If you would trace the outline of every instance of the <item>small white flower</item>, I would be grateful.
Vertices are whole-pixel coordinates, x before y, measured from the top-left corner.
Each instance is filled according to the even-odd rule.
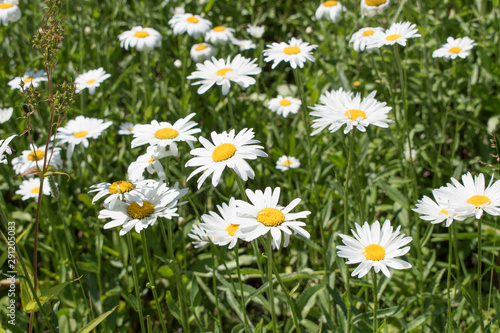
[[[121,124],[118,132],[119,135],[132,135],[134,131],[135,126],[133,123],[129,122],[125,122]]]
[[[167,151],[163,146],[154,145],[147,148],[147,153],[138,157],[136,161],[131,163],[128,168],[127,172],[131,181],[136,181],[143,180],[144,178],[143,174],[146,169],[149,174],[157,173],[160,180],[166,180],[166,174],[164,168],[159,160],[169,156],[173,156],[174,155],[171,150]]]
[[[41,71],[34,72],[36,71],[29,71],[25,73],[22,77],[17,77],[10,81],[8,83],[12,90],[18,89],[21,90],[25,89],[24,90],[28,89],[31,84],[35,89],[39,86],[40,82],[47,81],[48,81],[48,79],[45,71],[41,70]],[[24,88],[21,88],[21,84],[20,86],[21,81],[24,82]]]
[[[134,26],[131,30],[121,33],[118,37],[120,41],[120,46],[127,50],[131,47],[133,48],[135,47],[138,51],[142,51],[146,49],[153,49],[156,47],[160,47],[162,43],[162,37],[160,33],[154,29],[150,28],[144,28],[141,26]]]
[[[13,113],[13,108],[11,107],[9,108],[0,108],[0,123],[4,123],[8,121],[11,117]]]
[[[209,239],[204,229],[198,225],[193,225],[189,234],[187,235],[192,239],[193,239],[192,243],[193,245],[196,249],[200,248],[209,244]]]
[[[211,30],[206,33],[205,37],[205,41],[211,43],[215,44],[213,45],[225,44],[229,42],[234,38],[233,34],[235,30],[232,28],[227,28],[223,26],[216,26]]]
[[[112,75],[107,73],[102,67],[95,70],[91,70],[85,73],[78,76],[75,80],[76,90],[76,94],[86,88],[89,90],[89,95],[94,95],[96,88],[100,86],[100,83],[109,78]]]
[[[234,38],[232,40],[233,45],[235,45],[239,46],[241,52],[242,51],[243,51],[256,48],[256,44],[254,43],[250,40],[241,40]]]
[[[10,155],[12,152],[11,148],[8,146],[12,139],[18,135],[13,135],[4,140],[0,140],[0,163],[7,164],[6,154]]]
[[[384,33],[384,29],[378,27],[374,28],[370,27],[366,27],[361,29],[352,35],[351,39],[350,39],[349,43],[353,48],[357,52],[363,51],[365,50],[370,51],[373,49],[380,47],[379,41],[380,35]]]
[[[191,58],[196,62],[202,62],[209,59],[214,56],[216,52],[215,48],[211,45],[207,43],[201,43],[199,44],[195,44],[191,47],[190,54]]]
[[[368,15],[367,16],[371,17],[382,12],[389,7],[390,0],[361,0],[361,6],[362,16]]]
[[[18,21],[21,17],[21,12],[18,6],[18,0],[0,0],[0,20],[4,26],[7,26],[9,22],[13,22]]]
[[[111,183],[106,182],[90,186],[90,189],[89,193],[98,192],[94,197],[92,201],[93,205],[98,200],[105,196],[110,195],[105,199],[104,204],[107,204],[109,209],[113,209],[117,201],[121,200],[130,201],[136,201],[140,205],[142,205],[142,199],[147,200],[143,193],[143,187],[152,186],[157,183],[151,180],[139,181],[134,182],[123,180],[122,180]]]
[[[318,45],[312,45],[299,39],[292,38],[288,43],[280,42],[282,43],[272,43],[272,45],[267,45],[267,49],[263,52],[265,57],[264,61],[268,62],[273,61],[272,70],[282,61],[289,62],[291,67],[295,69],[297,66],[303,68],[305,61],[308,60],[314,63],[315,60],[312,54],[312,50],[316,49]]]
[[[281,171],[284,172],[290,169],[291,168],[299,168],[301,164],[299,160],[297,158],[285,155],[283,155],[278,159],[276,164],[276,168]]]
[[[229,244],[228,248],[231,249],[236,245],[240,234],[238,219],[239,219],[236,214],[236,200],[231,197],[229,204],[223,203],[222,206],[217,206],[220,215],[212,211],[207,214],[202,214],[202,219],[204,222],[200,225],[204,230],[209,239],[215,244],[219,246],[224,246]]]
[[[477,45],[474,41],[468,37],[459,38],[455,39],[452,37],[447,37],[447,43],[443,44],[440,48],[434,51],[432,55],[433,58],[441,57],[447,60],[450,59],[454,59],[458,57],[465,58],[469,56],[469,52],[473,47]]]
[[[274,98],[269,101],[268,106],[271,111],[275,112],[279,115],[281,115],[286,118],[290,113],[297,114],[301,106],[301,102],[300,99],[294,98],[289,96],[285,97],[278,95],[278,97]]]
[[[342,11],[346,12],[346,8],[338,1],[333,1],[329,0],[324,2],[316,9],[315,16],[317,20],[321,20],[319,19],[324,18],[330,19],[333,23],[336,23],[339,19],[341,15]]]
[[[454,209],[450,206],[450,202],[446,199],[441,196],[439,190],[433,190],[432,193],[436,201],[433,200],[427,196],[425,196],[420,200],[418,202],[413,210],[417,213],[424,215],[419,217],[423,220],[428,221],[433,224],[441,223],[446,220],[445,226],[448,227],[451,225],[454,220],[463,221],[467,216],[456,213]]]
[[[182,61],[178,59],[174,61],[174,67],[177,68],[181,68],[182,66]]]
[[[395,23],[391,25],[389,29],[388,29],[382,34],[378,36],[380,46],[387,45],[393,45],[397,43],[405,47],[407,39],[412,38],[416,38],[421,36],[416,28],[416,24],[409,22],[398,22],[400,23]]]
[[[260,26],[248,24],[246,30],[250,35],[252,37],[258,39],[262,38],[265,28],[264,26]]]
[[[187,32],[191,37],[197,38],[201,35],[205,35],[212,27],[212,23],[198,15],[194,15],[190,13],[183,14],[176,14],[173,18],[169,20],[169,24],[172,28],[175,35],[181,34]]]
[[[11,162],[13,166],[14,170],[16,174],[20,174],[37,165],[41,169],[43,166],[43,161],[45,157],[45,152],[46,148],[45,144],[39,147],[30,144],[30,150],[26,150],[22,152],[20,156],[13,158]],[[56,147],[52,149],[49,144],[49,147],[47,153],[47,162],[50,157],[50,165],[54,166],[57,170],[62,164],[62,160],[60,154],[60,148]]]
[[[34,198],[37,203],[40,191],[40,178],[36,177],[33,178],[25,179],[22,183],[19,188],[15,193],[21,195],[23,201],[27,200],[30,198]],[[43,195],[50,196],[50,186],[47,179],[45,177],[43,188]]]

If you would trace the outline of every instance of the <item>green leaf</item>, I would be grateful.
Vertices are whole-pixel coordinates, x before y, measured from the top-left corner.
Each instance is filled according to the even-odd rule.
[[[83,275],[73,280],[60,284],[59,284],[47,290],[42,291],[39,297],[40,304],[43,305],[52,298],[58,296],[59,293],[68,285],[76,281],[77,281],[83,277]],[[30,313],[39,310],[38,305],[35,299],[33,299],[28,302],[24,308],[25,312]]]
[[[167,291],[166,295],[167,305],[171,313],[176,319],[180,321],[181,319],[180,311],[179,308],[173,299],[171,294],[170,291]]]
[[[118,305],[112,309],[104,313],[87,324],[87,325],[77,332],[78,333],[89,333],[99,324],[115,310],[118,306]]]
[[[404,306],[395,306],[385,309],[379,310],[377,313],[377,318],[381,318],[394,316],[396,315],[404,309]],[[352,322],[354,323],[358,322],[362,320],[372,320],[373,318],[373,314],[374,313],[370,312],[368,313],[364,313],[357,315],[353,317]]]

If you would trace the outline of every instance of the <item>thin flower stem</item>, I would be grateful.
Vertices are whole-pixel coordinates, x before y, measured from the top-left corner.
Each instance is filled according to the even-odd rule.
[[[449,237],[448,241],[449,249],[448,258],[447,279],[447,295],[448,307],[447,316],[448,332],[452,333],[452,323],[451,302],[451,291],[450,293],[451,286],[451,282],[452,250],[452,235],[451,224],[448,230]]]
[[[149,92],[149,88],[148,71],[147,67],[148,61],[148,50],[144,50],[140,52],[141,56],[141,71],[144,87],[144,103],[143,107],[146,111],[148,107],[149,96],[148,98]]]
[[[229,92],[227,96],[226,100],[228,107],[230,120],[231,124],[231,128],[234,129],[236,125],[234,117],[233,109],[231,96],[232,96],[231,92]]]
[[[348,234],[349,230],[348,221],[348,206],[349,180],[351,172],[351,168],[355,143],[355,134],[354,127],[351,131],[349,146],[348,159],[344,189],[344,233]],[[348,303],[347,310],[347,332],[351,332],[351,318],[352,314],[351,309],[351,301],[350,284],[350,280],[349,269],[346,269],[345,282],[345,286],[349,304]]]
[[[374,270],[372,270],[373,294],[374,303],[373,308],[373,332],[376,333],[378,329],[378,321],[377,317],[378,303],[378,294],[377,279],[377,275]]]
[[[268,291],[269,296],[270,308],[272,319],[272,325],[273,333],[278,333],[277,327],[277,323],[274,305],[274,301],[273,278],[273,262],[272,241],[272,237],[269,232],[266,238],[265,246],[266,248],[266,252],[268,264],[267,269]]]
[[[492,251],[492,256],[491,263],[493,267],[492,267],[490,275],[490,280],[488,296],[488,301],[487,310],[490,309],[492,297],[492,292],[493,276],[493,272],[495,271],[494,267],[495,263],[495,253],[496,252]],[[495,235],[493,242],[493,249],[496,249],[496,237]],[[495,225],[493,230],[497,231],[497,222],[498,218],[495,218]]]
[[[127,240],[131,259],[133,272],[134,285],[136,296],[138,310],[140,322],[141,330],[142,333],[145,333],[144,319],[142,311],[141,298],[139,290],[137,271],[136,264],[136,260],[134,252],[134,250],[132,242],[132,237],[130,232],[128,232],[127,235]]]
[[[250,332],[250,330],[248,326],[248,321],[246,312],[245,299],[244,295],[242,279],[240,270],[239,257],[239,244],[236,244],[236,247],[234,248],[235,256],[236,266],[238,277],[239,286],[241,295],[240,294],[241,303],[241,307],[243,312],[244,320],[244,325],[245,331],[246,333]]]
[[[247,198],[245,191],[245,187],[242,179],[238,176],[234,170],[233,169],[234,175],[234,176],[238,185],[239,190],[242,197],[246,202]]]
[[[478,305],[479,314],[480,328],[480,332],[483,333],[484,331],[483,311],[482,298],[482,220],[478,218],[478,269],[477,283]]]
[[[217,264],[216,259],[214,253],[214,249],[215,245],[212,243],[210,243],[211,247],[212,267],[212,273],[213,291],[215,299],[216,305],[216,310],[215,308],[216,314],[216,320],[220,330],[222,330],[222,323],[220,315],[219,306],[219,301],[217,287],[217,280],[216,276]]]

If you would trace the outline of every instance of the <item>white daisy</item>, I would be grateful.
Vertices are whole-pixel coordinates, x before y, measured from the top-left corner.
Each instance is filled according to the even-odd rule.
[[[229,244],[228,248],[231,249],[236,245],[241,232],[239,229],[239,219],[236,214],[236,200],[231,197],[229,204],[223,203],[222,206],[217,206],[220,215],[212,211],[207,214],[203,214],[202,217],[203,222],[200,226],[204,229],[206,234],[213,243],[220,246],[224,246]]]
[[[24,179],[19,188],[15,193],[21,195],[23,201],[27,200],[30,198],[34,198],[37,203],[38,199],[40,190],[40,177],[33,177],[35,178]],[[43,195],[50,196],[50,186],[46,177],[43,185]]]
[[[385,220],[381,230],[379,221],[375,221],[370,228],[369,224],[366,221],[362,227],[356,223],[356,231],[351,230],[354,238],[350,236],[341,234],[340,235],[345,246],[341,245],[336,247],[338,249],[337,256],[348,259],[347,264],[359,264],[356,269],[352,272],[351,276],[358,275],[359,279],[366,275],[372,267],[377,274],[380,270],[385,276],[390,277],[390,272],[388,267],[396,269],[407,269],[413,267],[409,263],[403,260],[394,258],[404,255],[410,250],[410,246],[403,247],[412,241],[412,237],[405,237],[405,235],[400,233],[400,225],[393,233],[393,228],[389,220]]]
[[[355,127],[362,132],[365,132],[368,125],[375,125],[386,129],[392,121],[387,117],[387,113],[393,108],[386,106],[386,102],[380,102],[375,99],[376,91],[374,91],[365,98],[363,100],[358,92],[354,97],[344,94],[335,93],[331,94],[332,98],[320,100],[325,104],[309,107],[315,112],[311,112],[310,115],[318,118],[313,120],[312,128],[318,128],[310,135],[314,135],[326,128],[332,133],[336,131],[345,124],[344,134],[346,134]]]
[[[195,248],[200,248],[209,244],[209,239],[204,229],[199,225],[193,225],[189,234],[187,235],[192,239],[193,239],[192,243]]]
[[[0,108],[0,123],[4,123],[8,121],[11,117],[13,113],[13,108],[11,107],[9,108]]]
[[[301,106],[301,102],[300,99],[294,98],[289,96],[285,97],[278,95],[278,97],[272,99],[268,102],[268,106],[271,111],[275,112],[279,115],[281,115],[286,118],[290,113],[297,114]]]
[[[235,30],[232,28],[227,28],[223,26],[216,26],[211,30],[206,33],[205,37],[205,41],[211,43],[215,44],[213,45],[225,44],[229,42],[234,38],[233,34]]]
[[[191,58],[196,62],[201,62],[209,59],[214,56],[216,52],[215,48],[211,45],[207,43],[201,43],[199,44],[195,44],[191,47],[190,54]]]
[[[7,26],[9,22],[13,22],[18,21],[21,17],[21,12],[18,6],[18,0],[0,0],[0,20],[4,26]]]
[[[147,153],[138,157],[136,161],[131,163],[129,167],[127,172],[130,180],[134,181],[143,180],[144,178],[143,174],[146,169],[149,174],[157,173],[160,180],[166,180],[166,174],[164,168],[159,160],[169,156],[175,155],[169,150],[168,152],[163,146],[154,145],[156,146],[149,146],[147,149]]]
[[[265,28],[264,26],[260,26],[249,24],[248,25],[246,29],[247,33],[252,37],[258,39],[262,38],[264,31],[265,33]]]
[[[361,0],[361,6],[362,16],[366,15],[370,17],[380,13],[384,11],[389,6],[390,2],[390,0]]]
[[[284,172],[290,169],[291,168],[299,168],[301,164],[299,160],[297,158],[285,155],[283,155],[277,160],[276,164],[276,168],[281,171]]]
[[[454,59],[458,57],[465,58],[469,56],[469,52],[473,47],[477,45],[474,41],[468,37],[459,38],[455,39],[452,37],[447,37],[447,43],[443,44],[440,48],[434,51],[432,55],[433,58],[441,57],[447,60],[450,59]]]
[[[450,202],[441,196],[439,190],[434,189],[432,192],[433,196],[436,201],[432,200],[429,196],[425,196],[420,200],[418,202],[413,210],[418,213],[423,215],[419,217],[423,220],[428,221],[433,224],[437,224],[446,221],[445,226],[448,227],[451,225],[454,220],[463,221],[467,216],[456,213],[454,209],[450,206]]]
[[[73,120],[68,121],[65,127],[58,128],[57,135],[53,136],[50,140],[59,139],[58,146],[64,143],[68,143],[66,154],[67,159],[70,159],[73,153],[75,145],[76,145],[81,143],[86,149],[89,144],[88,138],[95,139],[100,136],[103,131],[113,124],[111,121],[105,123],[103,120],[95,118],[88,118],[80,115]]]
[[[363,50],[371,51],[371,50],[379,47],[379,41],[380,35],[384,33],[384,29],[378,27],[374,28],[370,27],[366,27],[361,29],[352,35],[351,39],[350,39],[349,43],[353,48],[356,52],[365,51]]]
[[[333,23],[336,23],[339,19],[341,15],[342,11],[346,11],[346,8],[338,1],[333,1],[329,0],[324,2],[316,9],[315,16],[317,20],[321,20],[319,19],[324,18],[330,19]]]
[[[0,163],[7,164],[6,154],[10,155],[12,152],[11,148],[8,146],[12,139],[18,135],[13,135],[4,140],[0,140]]]
[[[265,57],[264,61],[268,62],[273,61],[272,70],[282,61],[289,62],[291,67],[295,69],[298,65],[302,69],[306,60],[313,62],[315,61],[311,51],[317,48],[317,45],[312,45],[299,39],[296,39],[292,37],[288,44],[283,42],[279,43],[272,43],[272,45],[267,45],[268,49],[263,52]]]
[[[296,219],[306,218],[311,212],[309,211],[304,211],[296,213],[289,212],[300,203],[301,199],[297,198],[285,207],[279,205],[280,188],[278,187],[273,190],[268,186],[264,192],[258,190],[254,192],[248,189],[245,192],[251,204],[241,200],[236,200],[237,211],[237,215],[241,217],[240,224],[241,238],[247,241],[250,241],[268,233],[272,236],[274,249],[280,249],[283,231],[283,237],[284,241],[283,246],[287,248],[292,231],[306,238],[310,238],[310,234],[302,228],[307,224]]]
[[[24,89],[28,89],[31,84],[34,88],[37,88],[42,81],[48,81],[48,79],[45,71],[41,70],[41,71],[34,72],[36,71],[29,71],[25,73],[22,77],[17,77],[10,81],[8,83],[12,90],[16,89],[23,90],[20,85],[21,81],[24,82]]]
[[[222,86],[222,95],[228,95],[231,80],[242,87],[246,88],[251,85],[255,84],[256,80],[248,75],[256,75],[262,72],[261,70],[255,63],[258,59],[248,59],[237,54],[231,62],[230,56],[226,59],[228,60],[212,58],[212,60],[207,60],[203,63],[196,64],[197,70],[187,77],[187,79],[202,79],[199,81],[192,83],[192,85],[202,85],[197,91],[199,95],[204,93],[215,84]]]
[[[113,209],[117,201],[123,200],[128,201],[134,201],[142,206],[142,200],[147,200],[143,193],[143,187],[151,186],[155,186],[156,182],[151,180],[136,181],[134,182],[123,180],[121,180],[111,183],[106,182],[90,186],[89,193],[98,192],[94,197],[92,201],[93,205],[98,200],[108,195],[104,202],[108,207],[109,209]]]
[[[120,41],[120,46],[128,50],[129,46],[133,48],[134,47],[139,51],[147,49],[153,49],[156,47],[160,47],[162,43],[162,37],[160,33],[154,29],[150,28],[144,28],[140,26],[134,26],[131,30],[121,33],[118,37]]]
[[[46,146],[44,145],[39,147],[30,144],[30,150],[24,150],[20,156],[13,158],[11,162],[16,173],[16,174],[20,174],[37,165],[42,168],[45,155]],[[53,149],[49,146],[47,153],[48,154],[47,158],[51,158],[49,165],[53,165],[57,170],[63,163],[60,155],[60,148],[56,147]]]
[[[253,179],[255,175],[253,170],[246,160],[253,160],[259,157],[267,157],[266,153],[262,151],[263,147],[256,144],[261,142],[253,139],[254,135],[253,129],[249,129],[245,128],[236,135],[234,128],[228,133],[225,131],[219,135],[215,131],[211,133],[212,143],[201,136],[199,140],[203,147],[192,150],[191,153],[194,157],[186,163],[185,167],[199,167],[189,175],[187,181],[199,173],[203,173],[198,180],[198,190],[205,180],[212,174],[212,185],[216,188],[221,177],[222,173],[226,167],[233,169],[239,177],[246,181],[248,178]]]
[[[397,43],[405,47],[407,39],[412,38],[420,37],[421,36],[416,28],[416,24],[409,22],[400,22],[398,23],[394,23],[382,34],[378,36],[380,46],[387,45],[392,45]]]
[[[251,41],[252,40],[238,40],[240,39],[233,38],[232,40],[232,44],[235,45],[239,46],[241,52],[242,51],[243,51],[256,48],[256,44]]]
[[[169,20],[169,24],[172,28],[174,34],[178,35],[187,32],[191,37],[197,38],[201,35],[205,35],[212,27],[212,23],[198,15],[194,15],[190,13],[183,14],[176,14],[173,18]]]
[[[129,122],[123,122],[125,123],[121,123],[119,129],[118,134],[121,135],[132,135],[134,131],[135,126],[133,123]]]
[[[102,67],[95,70],[91,70],[85,73],[78,76],[75,80],[76,89],[76,93],[78,93],[84,89],[88,88],[90,96],[95,94],[96,87],[99,87],[101,83],[112,75],[107,73]]]
[[[169,147],[175,157],[178,152],[177,142],[186,142],[193,150],[193,142],[197,142],[197,138],[192,135],[202,131],[198,128],[193,128],[198,125],[195,121],[190,121],[196,114],[192,113],[184,118],[179,119],[173,124],[166,122],[159,122],[154,120],[149,124],[144,125],[140,124],[136,125],[133,132],[134,138],[131,143],[132,148],[147,144],[152,145],[158,145],[164,147]]]

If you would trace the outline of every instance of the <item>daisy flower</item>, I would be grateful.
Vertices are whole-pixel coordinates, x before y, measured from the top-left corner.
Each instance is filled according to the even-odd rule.
[[[459,38],[455,39],[452,37],[447,37],[447,43],[444,44],[438,49],[433,52],[432,57],[435,58],[441,57],[447,60],[450,59],[454,59],[458,57],[465,58],[469,56],[469,52],[476,44],[473,40],[468,37]]]
[[[361,0],[361,8],[362,16],[366,15],[370,17],[380,13],[382,12],[389,6],[390,0]]]
[[[248,25],[246,29],[247,33],[252,37],[258,39],[262,38],[264,31],[265,33],[265,28],[264,26],[260,26],[249,24]]]
[[[144,229],[155,224],[158,217],[170,219],[175,216],[178,216],[177,211],[177,201],[181,195],[180,191],[174,188],[170,188],[164,183],[154,182],[158,185],[142,187],[141,192],[143,197],[141,206],[138,201],[129,200],[125,202],[117,200],[113,208],[109,208],[109,204],[104,204],[105,209],[101,210],[98,218],[104,219],[111,218],[112,220],[104,225],[104,229],[106,229],[123,226],[119,233],[121,237],[134,228],[138,234]]]
[[[31,85],[35,88],[37,88],[42,81],[48,81],[48,79],[45,71],[41,70],[41,71],[34,72],[36,71],[29,71],[25,73],[22,77],[17,77],[10,81],[8,83],[12,90],[16,89],[23,90],[23,88],[21,88],[21,82],[24,82],[24,89],[26,89]]]
[[[113,124],[111,121],[105,123],[103,120],[95,118],[89,118],[82,116],[78,116],[73,120],[68,121],[65,127],[58,128],[57,135],[55,135],[50,139],[59,138],[58,146],[64,143],[68,143],[66,154],[67,159],[70,159],[73,153],[75,145],[82,144],[86,149],[89,144],[88,138],[95,139],[100,136],[103,131]]]
[[[12,152],[11,148],[8,146],[12,139],[18,135],[13,135],[4,140],[0,140],[0,163],[7,164],[6,154],[10,155]]]
[[[279,43],[272,43],[272,45],[267,45],[268,49],[263,52],[265,57],[264,61],[268,62],[273,61],[272,70],[282,61],[289,62],[291,67],[294,69],[298,66],[302,69],[306,60],[313,62],[315,61],[311,51],[317,48],[317,45],[312,45],[299,39],[296,39],[292,37],[288,44],[283,42]]]
[[[166,174],[164,168],[159,160],[169,156],[175,155],[169,150],[168,152],[163,146],[154,145],[156,146],[149,146],[147,149],[147,153],[138,157],[136,161],[131,163],[128,168],[127,172],[130,180],[134,181],[143,180],[144,178],[143,174],[146,169],[149,174],[157,173],[160,180],[166,180]]]
[[[217,59],[212,56],[212,60],[207,60],[203,63],[196,64],[197,70],[187,77],[187,79],[202,79],[199,81],[192,83],[192,85],[202,85],[198,90],[198,94],[202,94],[215,84],[222,86],[222,94],[227,95],[229,91],[231,80],[242,87],[246,88],[251,85],[255,84],[256,80],[248,75],[256,75],[262,72],[261,70],[255,63],[258,59],[248,59],[237,54],[231,62],[229,55],[226,61],[223,59]]]
[[[284,97],[278,94],[278,97],[272,99],[268,102],[268,106],[271,111],[275,112],[279,115],[281,115],[286,118],[290,113],[297,114],[301,106],[301,102],[299,99],[291,97]]]
[[[93,205],[98,200],[108,195],[104,202],[108,207],[109,209],[113,209],[117,201],[121,200],[130,201],[134,201],[142,206],[142,199],[147,200],[146,199],[143,193],[144,187],[151,186],[156,181],[148,180],[138,181],[134,182],[122,180],[111,183],[106,182],[90,186],[89,193],[98,192],[94,197],[92,201]]]
[[[158,145],[164,147],[169,147],[175,157],[178,152],[177,142],[186,142],[193,149],[193,142],[197,141],[197,138],[192,135],[202,131],[198,128],[193,128],[198,125],[195,121],[190,121],[196,114],[192,113],[184,118],[179,119],[173,124],[166,122],[159,122],[154,120],[149,124],[144,125],[140,124],[135,126],[133,134],[134,138],[131,143],[132,148],[147,144],[152,145]]]
[[[0,108],[0,123],[4,123],[8,121],[11,117],[13,113],[13,108],[11,107],[9,108]]]
[[[217,206],[220,215],[215,212],[209,212],[209,214],[203,214],[201,218],[204,221],[201,225],[209,239],[215,244],[219,246],[224,246],[229,244],[228,248],[231,249],[235,246],[241,232],[239,229],[239,223],[237,223],[239,219],[236,214],[236,202],[234,198],[230,198],[229,204],[223,203],[222,206]]]
[[[16,174],[20,174],[35,166],[42,167],[43,165],[43,160],[45,156],[46,146],[44,145],[38,147],[34,145],[30,145],[31,150],[26,150],[22,152],[21,156],[13,158],[11,162],[16,173]],[[47,158],[51,157],[50,164],[57,169],[63,164],[60,154],[60,148],[56,147],[55,146],[53,150],[50,146],[47,151],[48,155]]]
[[[19,188],[15,193],[21,195],[23,201],[27,200],[30,198],[34,198],[37,203],[38,199],[40,190],[40,178],[35,177],[33,178],[25,179],[22,183]],[[50,186],[48,181],[45,177],[43,187],[43,195],[50,196]]]
[[[216,52],[215,48],[211,45],[207,43],[201,43],[199,44],[195,44],[191,47],[190,54],[191,58],[196,62],[201,62],[209,59],[214,56]]]
[[[132,135],[134,131],[135,126],[133,123],[129,122],[125,122],[121,124],[120,125],[118,133],[120,135]]]
[[[324,2],[316,9],[315,16],[317,20],[321,20],[319,19],[324,18],[330,19],[333,23],[337,22],[341,15],[342,11],[346,11],[345,7],[339,2],[337,1],[333,1],[329,0]]]
[[[192,239],[193,239],[192,243],[195,249],[196,248],[197,249],[207,245],[208,243],[209,245],[209,239],[204,229],[199,225],[193,225],[189,234],[187,235]]]
[[[371,50],[379,47],[379,37],[385,30],[379,27],[374,28],[370,27],[366,27],[361,29],[352,35],[351,39],[350,39],[349,43],[357,53],[358,52],[366,50],[371,51]]]
[[[76,93],[78,93],[84,89],[88,88],[90,95],[94,95],[96,88],[100,86],[100,83],[109,78],[112,75],[107,73],[102,67],[95,70],[91,70],[85,73],[78,76],[75,80],[76,89]]]
[[[240,222],[241,238],[247,241],[253,240],[270,232],[273,242],[273,249],[280,249],[282,238],[282,231],[284,243],[283,246],[287,248],[292,231],[306,238],[310,238],[310,234],[303,228],[306,224],[305,222],[297,221],[297,219],[305,218],[312,212],[308,211],[304,211],[296,213],[289,213],[300,203],[301,199],[297,198],[285,207],[279,205],[280,188],[278,187],[273,190],[268,186],[264,192],[258,190],[254,192],[248,189],[245,192],[251,203],[240,200],[236,200],[237,214],[241,218]]]
[[[376,91],[374,91],[365,98],[363,100],[358,92],[353,98],[352,95],[348,97],[344,94],[332,94],[333,99],[319,99],[325,104],[309,107],[315,112],[311,112],[310,115],[318,118],[313,120],[312,128],[318,128],[310,135],[315,135],[327,127],[329,131],[333,133],[345,124],[344,134],[346,134],[355,127],[361,132],[365,132],[368,125],[373,125],[384,128],[388,128],[388,124],[392,122],[386,115],[393,108],[386,106],[386,102],[380,102],[375,99]]]
[[[150,28],[144,28],[141,26],[134,26],[131,30],[121,33],[118,37],[120,41],[120,46],[127,50],[131,47],[135,47],[139,51],[147,49],[153,49],[156,47],[160,47],[162,42],[162,37],[160,33],[154,29]]]
[[[219,135],[215,131],[211,133],[213,143],[202,137],[198,138],[204,148],[197,148],[191,151],[191,155],[195,156],[186,163],[185,167],[199,167],[189,175],[187,181],[197,174],[202,173],[201,177],[198,180],[198,189],[209,176],[213,174],[212,179],[212,185],[216,188],[221,177],[222,173],[226,167],[233,169],[239,177],[246,181],[248,178],[253,179],[255,175],[254,171],[246,161],[268,156],[263,150],[263,146],[254,145],[261,142],[253,139],[254,135],[253,129],[249,129],[245,128],[236,135],[234,128],[228,133],[225,131]]]
[[[211,30],[206,33],[205,37],[205,41],[208,42],[212,43],[216,45],[223,44],[230,42],[234,37],[233,34],[235,30],[232,28],[227,28],[223,26],[216,26]]]
[[[299,168],[301,164],[299,160],[297,158],[285,155],[283,155],[278,159],[276,164],[276,168],[283,172],[287,171],[291,168]]]
[[[18,0],[0,0],[0,20],[4,26],[7,26],[9,22],[13,22],[18,21],[21,17],[21,12],[18,6]]]
[[[439,190],[434,189],[432,192],[435,201],[429,197],[425,196],[417,202],[416,207],[418,208],[411,209],[415,212],[423,215],[420,218],[433,224],[437,224],[446,221],[445,226],[448,227],[451,225],[454,220],[463,221],[467,216],[456,213],[454,209],[450,206],[450,202],[441,196]]]
[[[356,223],[356,231],[351,230],[354,238],[350,236],[341,234],[340,235],[345,246],[341,245],[336,247],[338,249],[337,256],[348,259],[347,264],[359,264],[356,269],[352,272],[351,276],[358,275],[359,279],[366,275],[372,267],[377,274],[380,270],[385,276],[390,277],[390,272],[388,267],[396,269],[407,269],[413,267],[409,263],[403,260],[394,258],[404,255],[410,250],[410,246],[403,247],[412,241],[412,237],[405,237],[405,235],[400,233],[400,225],[393,233],[393,228],[389,220],[385,220],[381,230],[379,221],[375,221],[370,228],[369,224],[366,221],[362,227]]]
[[[412,38],[420,37],[421,36],[416,28],[416,24],[409,22],[400,22],[398,23],[394,23],[382,34],[378,36],[380,46],[387,45],[393,45],[397,43],[405,47],[407,39]]]
[[[174,15],[172,19],[170,19],[168,23],[172,28],[175,35],[181,34],[187,32],[191,37],[197,38],[201,35],[205,35],[212,27],[212,23],[198,15],[194,15],[190,13],[186,13],[184,14],[178,14]]]
[[[241,52],[242,51],[243,51],[256,48],[256,44],[251,41],[252,40],[238,40],[240,39],[233,38],[232,40],[232,44],[235,45],[239,46]]]

